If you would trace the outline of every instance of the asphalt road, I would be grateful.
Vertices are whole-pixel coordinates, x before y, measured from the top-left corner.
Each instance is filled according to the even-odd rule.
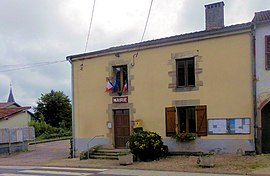
[[[94,176],[227,176],[229,175],[220,174],[198,173],[174,172],[164,171],[139,170],[117,169],[107,169],[85,168],[78,168],[56,167],[49,167],[27,166],[0,166],[0,176],[55,176],[85,176],[89,175]],[[233,176],[238,176],[236,175],[230,175]]]
[[[4,166],[8,165],[9,166],[32,166],[43,165],[50,162],[51,161],[68,158],[69,154],[69,146],[70,148],[69,140],[61,140],[63,141],[58,141],[43,143],[31,145],[29,147],[29,151],[16,153],[9,155],[1,155],[0,158],[0,165]]]

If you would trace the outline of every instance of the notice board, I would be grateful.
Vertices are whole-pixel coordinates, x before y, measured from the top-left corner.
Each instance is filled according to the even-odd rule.
[[[250,134],[250,118],[225,118],[223,119],[209,119],[208,122],[208,133],[211,134]]]

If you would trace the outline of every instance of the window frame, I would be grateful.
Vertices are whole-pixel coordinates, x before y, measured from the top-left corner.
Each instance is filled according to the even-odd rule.
[[[199,137],[202,136],[207,136],[208,134],[208,125],[207,110],[207,106],[205,105],[198,105],[196,106],[186,106],[187,107],[194,108],[195,124],[195,132],[191,132],[194,133]],[[179,113],[177,112],[178,108],[185,108],[185,106],[178,106],[180,107],[166,107],[165,110],[165,118],[166,136],[168,137],[173,136],[176,134],[181,132],[180,129],[180,118],[178,115]]]
[[[119,84],[117,89],[116,91],[112,90],[112,93],[116,93],[120,94],[121,93],[122,95],[125,84],[127,85],[126,91],[128,91],[128,66],[126,65],[118,65],[116,66],[112,66],[113,78],[113,88],[115,84],[115,82],[116,78],[119,82],[118,84]],[[119,75],[120,76],[115,75],[118,74],[116,70],[118,68],[120,68]],[[124,73],[124,72],[126,69],[126,77]]]
[[[177,107],[177,113],[178,127],[178,131],[176,132],[183,133],[197,133],[197,128],[196,111],[196,107],[194,106],[187,106],[183,107]],[[194,119],[194,123],[193,126],[195,126],[195,131],[191,131],[190,128],[190,123],[189,119],[191,119],[188,113],[189,110],[192,110],[193,111],[193,115],[192,119]],[[181,112],[180,109],[181,109],[186,112],[184,112],[185,117],[183,118],[181,118],[180,113]],[[182,123],[181,119],[184,119],[184,122],[185,126],[183,130],[182,126],[181,123]]]
[[[270,35],[266,35],[265,38],[265,68],[266,70],[270,70]]]
[[[192,87],[190,88],[196,87],[196,76],[195,69],[196,71],[195,64],[195,57],[189,57],[191,58],[180,59],[176,59],[176,87],[179,88],[183,88]],[[180,77],[179,68],[179,64],[182,62],[184,65],[184,84],[182,85],[180,85],[180,80],[179,82]],[[194,74],[190,75],[188,68],[189,70],[189,62],[192,61],[193,63],[193,73]],[[194,80],[193,84],[191,84],[189,83],[190,79],[189,77],[191,76],[193,77],[192,79]]]

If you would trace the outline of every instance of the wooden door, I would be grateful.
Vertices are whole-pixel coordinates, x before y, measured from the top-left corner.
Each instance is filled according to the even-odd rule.
[[[262,146],[262,153],[270,153],[270,103],[267,104],[263,107],[261,111],[262,123],[262,142],[261,140]]]
[[[130,123],[129,114],[129,110],[125,109],[123,110],[114,110],[114,131],[115,147],[118,148],[125,148],[129,137],[130,135]]]

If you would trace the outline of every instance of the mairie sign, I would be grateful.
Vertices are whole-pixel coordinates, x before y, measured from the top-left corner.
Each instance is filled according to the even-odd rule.
[[[112,97],[112,103],[128,103],[128,97],[126,96],[124,97]]]

